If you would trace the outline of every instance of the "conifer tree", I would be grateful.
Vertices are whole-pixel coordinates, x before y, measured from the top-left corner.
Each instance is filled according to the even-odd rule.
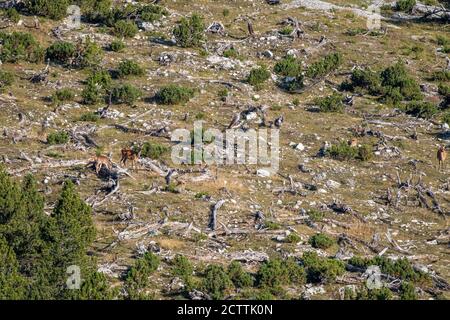
[[[17,260],[14,252],[8,245],[5,239],[1,238],[0,239],[0,300],[8,299],[11,300],[17,300],[25,298],[25,291],[26,279],[20,275],[19,270],[19,264]]]

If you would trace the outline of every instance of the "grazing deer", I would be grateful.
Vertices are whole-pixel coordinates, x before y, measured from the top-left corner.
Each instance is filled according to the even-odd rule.
[[[139,158],[139,154],[129,148],[125,148],[121,150],[121,158],[120,163],[124,166],[125,166],[127,161],[130,161],[132,165],[132,168],[135,168],[136,164],[136,162]]]
[[[352,140],[348,140],[348,145],[351,147],[357,147],[358,143],[358,140],[355,138],[350,139]]]
[[[110,171],[112,168],[112,164],[111,160],[107,157],[102,155],[95,156],[89,159],[88,165],[92,163],[96,164],[95,165],[95,170],[98,175],[101,169],[103,165],[104,166]]]
[[[446,151],[444,146],[439,146],[437,153],[438,167],[439,172],[441,169],[445,168],[445,161],[447,157],[447,151]]]

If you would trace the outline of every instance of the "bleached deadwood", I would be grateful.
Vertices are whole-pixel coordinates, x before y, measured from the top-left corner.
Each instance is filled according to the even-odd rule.
[[[102,264],[98,266],[97,271],[98,272],[102,273],[111,277],[119,278],[122,274],[128,270],[128,266],[124,265],[117,265],[117,264],[113,262],[114,263],[108,263]]]
[[[110,179],[112,180],[114,184],[113,187],[109,193],[101,200],[97,202],[93,202],[91,206],[94,208],[102,204],[107,200],[114,194],[119,190],[120,186],[119,182],[119,178],[118,175],[116,179]]]
[[[206,28],[206,32],[223,35],[225,34],[225,28],[222,23],[216,21],[212,23]]]
[[[388,230],[385,234],[388,241],[393,245],[395,249],[403,253],[411,254],[409,252],[409,251],[402,248],[401,248],[392,236],[389,229]]]
[[[50,161],[41,163],[36,163],[33,165],[26,167],[7,171],[12,174],[17,174],[27,170],[46,169],[60,168],[67,167],[71,167],[79,165],[84,165],[86,164],[86,160],[58,160],[54,161]]]
[[[214,231],[216,230],[217,222],[217,212],[222,206],[226,201],[225,199],[222,199],[217,202],[217,203],[212,206],[211,205],[210,220],[208,226],[212,231]]]
[[[23,159],[29,162],[30,162],[30,163],[33,167],[34,163],[34,161],[26,154],[22,151],[20,153],[20,159]]]
[[[76,142],[90,148],[96,148],[99,146],[98,145],[92,137],[91,135],[95,133],[97,129],[96,127],[91,125],[86,125],[88,126],[76,126],[69,131],[72,141]]]
[[[140,158],[138,161],[140,165],[141,165],[153,171],[161,176],[166,177],[168,173],[169,170],[164,168],[162,168],[153,161],[151,159],[145,158]]]
[[[398,190],[396,198],[394,202],[394,207],[398,208],[402,198],[415,197],[417,198],[417,201],[420,206],[444,216],[447,214],[439,202],[435,194],[431,188],[424,187],[422,180],[423,173],[421,172],[414,174],[410,174],[408,178],[404,182],[400,177],[398,170],[396,173],[396,181]],[[431,204],[429,203],[429,199],[431,199]]]
[[[189,298],[192,300],[212,300],[212,299],[209,295],[198,290],[194,289],[194,290],[189,292]]]
[[[226,256],[227,260],[232,261],[234,260],[246,263],[253,262],[263,262],[269,260],[269,257],[267,253],[258,251],[249,250],[245,250],[243,251],[233,252],[226,254]]]
[[[168,139],[170,139],[169,130],[169,128],[165,126],[161,128],[155,129],[144,130],[136,128],[129,127],[119,124],[114,124],[113,127],[126,133],[132,133],[139,134],[147,136],[151,136],[162,137]]]

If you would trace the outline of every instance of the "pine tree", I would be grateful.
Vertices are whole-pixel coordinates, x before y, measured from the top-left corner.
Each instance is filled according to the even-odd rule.
[[[13,182],[6,171],[3,167],[0,167],[0,227],[5,224],[9,222],[12,216],[18,211],[20,203],[20,190],[17,183]]]
[[[0,300],[8,299],[11,300],[25,299],[26,279],[20,275],[19,270],[19,264],[17,260],[14,252],[8,245],[7,241],[1,237],[0,240]]]
[[[66,182],[54,209],[52,216],[47,216],[44,211],[44,199],[38,190],[36,181],[32,175],[27,175],[23,180],[21,185],[14,181],[4,169],[0,167],[0,299],[111,299],[117,296],[117,290],[110,289],[107,278],[96,271],[94,260],[88,256],[88,250],[95,237],[95,229],[91,215],[91,209],[78,195],[72,182]],[[65,272],[70,265],[76,265],[80,267],[82,281],[80,290],[67,290],[66,281],[69,275]]]
[[[79,290],[70,290],[67,296],[65,296],[69,299],[80,300],[110,300],[115,298],[118,293],[116,289],[111,289],[106,276],[104,274],[94,271],[89,274],[84,280]]]
[[[42,230],[46,217],[44,211],[44,200],[42,196],[38,191],[36,181],[32,175],[27,175],[23,180],[19,198],[20,204],[20,209],[13,214],[8,225],[8,232],[9,243],[15,252],[19,260],[23,271],[30,275],[34,264],[36,263],[36,259],[44,259],[42,255],[45,250],[45,245],[42,240]]]
[[[66,181],[54,209],[53,214],[49,220],[46,229],[46,234],[47,240],[51,245],[50,251],[51,253],[53,268],[49,275],[51,282],[56,290],[56,295],[63,295],[65,288],[65,282],[67,278],[67,268],[72,265],[80,266],[82,277],[87,274],[92,262],[86,254],[95,237],[95,229],[91,215],[91,209],[80,197],[76,192],[74,184],[70,181]]]

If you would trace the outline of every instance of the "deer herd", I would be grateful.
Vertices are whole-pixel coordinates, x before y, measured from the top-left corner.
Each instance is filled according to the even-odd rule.
[[[110,172],[113,164],[109,157],[102,155],[96,155],[88,160],[88,165],[93,164],[95,165],[96,174],[99,174],[102,167],[106,167]],[[125,166],[128,160],[131,164],[133,169],[136,168],[136,163],[139,158],[139,154],[132,149],[128,148],[121,149],[121,157],[120,164]]]
[[[130,148],[122,148],[121,151],[121,158],[120,163],[122,166],[126,166],[127,162],[131,162],[131,168],[136,170],[136,164],[139,159],[140,154],[134,150]],[[102,155],[96,155],[88,160],[88,165],[94,164],[96,173],[98,175],[102,167],[106,167],[110,172],[113,164],[109,157]],[[445,146],[440,145],[438,148],[437,154],[436,154],[438,165],[437,167],[438,171],[445,169],[445,162],[447,158],[447,152]],[[355,138],[353,138],[347,142],[349,146],[354,147],[358,147],[358,140]]]

